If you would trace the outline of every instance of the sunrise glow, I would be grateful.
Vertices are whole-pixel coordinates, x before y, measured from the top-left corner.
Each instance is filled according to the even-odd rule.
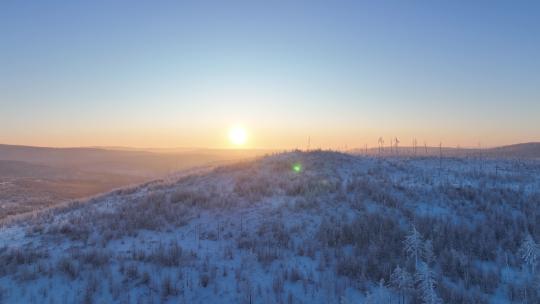
[[[245,129],[243,127],[239,126],[233,126],[229,131],[229,139],[232,144],[236,146],[241,146],[245,144],[247,140],[247,133]]]

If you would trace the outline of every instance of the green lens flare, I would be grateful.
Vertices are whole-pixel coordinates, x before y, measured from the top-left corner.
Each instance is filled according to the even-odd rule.
[[[298,173],[302,171],[302,165],[300,163],[297,163],[293,164],[292,168],[295,173]]]

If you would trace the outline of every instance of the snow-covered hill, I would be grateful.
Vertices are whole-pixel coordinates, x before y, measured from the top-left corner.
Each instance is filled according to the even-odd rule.
[[[332,152],[315,151],[282,153],[168,181],[158,181],[132,188],[119,190],[92,200],[54,209],[0,228],[0,303],[365,303],[495,303],[520,302],[536,303],[540,301],[538,271],[534,258],[539,255],[536,244],[540,239],[540,162],[451,158],[383,158],[354,156]]]

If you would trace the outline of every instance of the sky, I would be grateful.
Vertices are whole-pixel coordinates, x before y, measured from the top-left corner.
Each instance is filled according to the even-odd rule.
[[[0,5],[0,143],[62,147],[75,146],[185,147],[232,148],[227,136],[231,126],[242,126],[247,134],[246,148],[304,148],[309,137],[313,148],[351,148],[377,145],[378,137],[399,138],[402,146],[411,145],[413,138],[429,145],[484,147],[540,140],[540,1],[233,1],[83,1],[1,0]]]

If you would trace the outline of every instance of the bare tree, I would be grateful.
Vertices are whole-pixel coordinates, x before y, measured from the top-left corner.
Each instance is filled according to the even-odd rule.
[[[479,142],[478,144],[479,158],[480,173],[483,173],[483,152],[481,143]]]
[[[439,147],[439,176],[441,175],[442,167],[442,142],[440,142]]]

